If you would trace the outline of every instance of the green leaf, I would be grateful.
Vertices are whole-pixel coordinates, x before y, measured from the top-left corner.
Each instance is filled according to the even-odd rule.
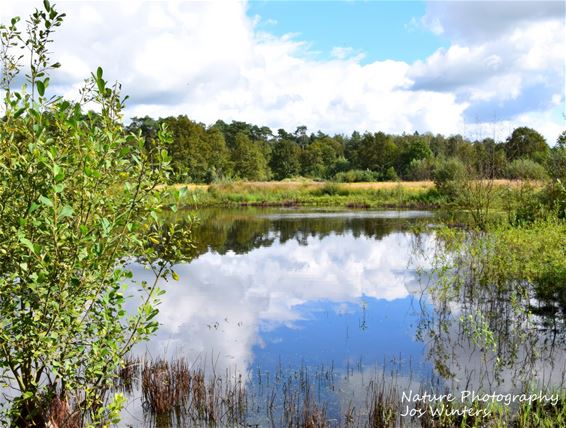
[[[28,213],[31,214],[40,206],[36,203],[34,201],[31,205],[29,210]]]
[[[45,205],[49,207],[53,207],[53,202],[48,198],[44,196],[40,196],[39,199],[40,202]]]
[[[31,241],[24,237],[20,237],[19,239],[21,243],[27,247],[31,252],[35,254],[35,249]]]
[[[74,211],[72,207],[68,205],[66,205],[60,210],[59,217],[60,218],[69,217],[73,215]]]
[[[98,88],[98,90],[101,95],[105,95],[105,84],[106,82],[102,79],[96,79],[96,83]]]
[[[102,79],[103,74],[103,70],[100,66],[98,68],[97,67],[96,76],[98,80]]]
[[[45,94],[45,86],[43,81],[39,80],[36,83],[36,85],[39,95],[42,96]]]
[[[172,271],[172,277],[175,281],[179,281],[179,279],[180,279],[178,274],[174,271]]]

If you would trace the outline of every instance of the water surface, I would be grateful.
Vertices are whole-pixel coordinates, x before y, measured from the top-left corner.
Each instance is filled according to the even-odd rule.
[[[417,255],[433,252],[434,238],[431,233],[416,233],[435,222],[432,212],[416,211],[304,211],[293,209],[249,209],[245,210],[204,210],[198,213],[201,220],[195,231],[194,260],[175,268],[181,281],[167,283],[159,315],[160,329],[152,340],[136,349],[135,353],[167,358],[182,356],[210,373],[231,376],[242,374],[258,402],[266,399],[277,378],[290,374],[290,379],[298,373],[311,373],[313,382],[318,379],[317,397],[327,403],[328,418],[338,421],[352,402],[363,400],[363,386],[378,374],[394,373],[395,383],[401,389],[415,389],[436,382],[437,387],[490,389],[496,391],[509,391],[516,387],[517,366],[513,363],[493,373],[494,357],[464,335],[458,324],[458,302],[438,302],[427,293],[417,267],[426,273],[428,263]],[[564,352],[561,348],[553,354],[551,368],[544,360],[536,363],[527,380],[541,381],[546,386],[561,385],[553,380],[564,371]],[[124,423],[137,426],[144,420],[138,397],[129,407]],[[262,416],[250,414],[250,420],[263,425]],[[144,279],[146,272],[136,271],[136,279]],[[522,350],[515,361],[521,363]]]

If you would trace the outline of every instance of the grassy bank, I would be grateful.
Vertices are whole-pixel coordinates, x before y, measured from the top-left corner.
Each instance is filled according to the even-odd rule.
[[[450,200],[438,192],[433,182],[429,181],[411,182],[387,182],[341,183],[305,181],[281,181],[279,182],[237,182],[205,185],[183,184],[173,185],[177,188],[184,188],[188,190],[184,203],[191,207],[232,206],[295,206],[365,208],[420,208],[424,209],[437,208],[448,205]],[[519,187],[520,183],[506,180],[495,180],[495,186],[500,190]]]
[[[222,184],[200,185],[176,185],[176,187],[187,187],[186,204],[193,207],[224,206],[323,206],[359,208],[384,208],[388,207],[417,208],[429,208],[439,206],[441,199],[432,182],[415,182],[353,183],[339,184],[330,182],[296,181],[284,181],[280,182],[238,182]]]

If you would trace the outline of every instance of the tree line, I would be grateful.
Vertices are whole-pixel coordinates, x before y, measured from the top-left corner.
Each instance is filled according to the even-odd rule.
[[[142,134],[149,148],[164,124],[173,136],[168,148],[173,164],[175,182],[209,183],[226,179],[261,180],[281,180],[300,176],[316,179],[334,180],[340,182],[410,180],[429,180],[448,170],[452,175],[462,173],[482,178],[540,179],[563,175],[566,163],[566,130],[561,135],[552,149],[540,133],[528,127],[517,127],[505,141],[497,142],[490,138],[471,140],[459,135],[407,134],[393,135],[382,132],[353,132],[350,136],[339,134],[329,135],[322,132],[308,133],[306,126],[299,126],[293,133],[279,128],[276,133],[268,127],[237,121],[229,123],[219,120],[210,127],[194,121],[185,115],[156,119],[147,116],[133,118],[126,130]]]

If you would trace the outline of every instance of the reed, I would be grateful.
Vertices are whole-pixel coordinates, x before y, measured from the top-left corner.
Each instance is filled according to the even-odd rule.
[[[164,359],[158,359],[154,361],[145,361],[141,373],[142,396],[146,407],[153,413],[157,415],[167,414],[175,409],[179,409],[185,406],[193,377],[185,359],[176,359],[171,362]]]
[[[127,393],[132,393],[134,386],[139,379],[140,373],[141,362],[140,358],[129,355],[126,355],[123,359],[122,365],[118,371],[117,383],[116,384],[119,389]]]
[[[535,403],[519,405],[513,408],[499,404],[470,403],[475,409],[488,411],[489,417],[463,417],[457,410],[465,404],[440,403],[444,410],[440,415],[430,411],[430,403],[416,404],[414,408],[426,410],[422,417],[402,417],[401,389],[397,372],[366,374],[361,362],[348,366],[345,374],[336,371],[333,364],[312,369],[303,365],[289,372],[280,366],[273,373],[258,371],[246,375],[227,372],[220,376],[214,369],[208,374],[201,368],[191,367],[184,358],[138,360],[131,357],[121,373],[124,379],[120,385],[132,383],[134,392],[136,383],[141,383],[141,391],[146,419],[150,426],[197,426],[201,427],[226,426],[309,428],[361,427],[365,428],[412,427],[433,428],[480,427],[484,426],[521,428],[566,426],[566,395],[562,389],[558,391],[560,398],[556,405]],[[71,406],[63,400],[53,400],[51,415],[54,428],[75,428]],[[355,377],[361,383],[349,402],[343,402],[341,411],[332,406],[332,398],[337,393],[344,394],[343,387]],[[136,375],[136,367],[140,367],[140,376]]]
[[[372,428],[386,428],[396,426],[396,421],[399,410],[399,391],[392,387],[388,387],[385,382],[371,381],[369,385],[367,393],[369,410],[368,415],[368,426]]]

